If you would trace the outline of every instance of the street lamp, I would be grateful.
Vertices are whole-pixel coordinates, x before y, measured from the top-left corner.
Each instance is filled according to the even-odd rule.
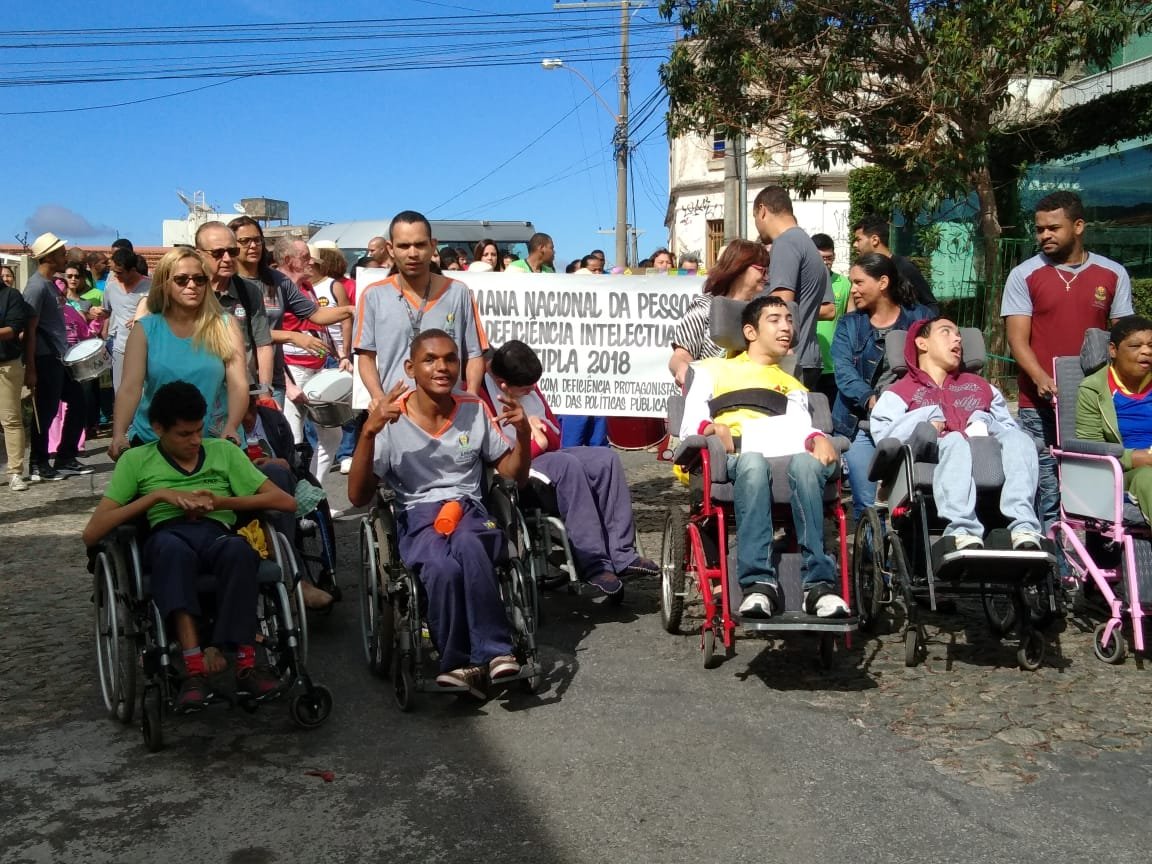
[[[628,150],[628,89],[626,60],[621,67],[620,108],[619,113],[614,112],[589,79],[577,69],[564,63],[561,58],[547,58],[540,61],[544,70],[564,69],[576,75],[587,87],[613,119],[615,126],[613,141],[617,171],[617,194],[616,247],[615,261],[618,265],[627,266],[628,260],[627,250]]]

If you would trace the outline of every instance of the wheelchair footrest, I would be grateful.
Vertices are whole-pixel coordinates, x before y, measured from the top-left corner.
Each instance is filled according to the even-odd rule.
[[[741,619],[738,626],[744,630],[762,632],[784,632],[851,633],[858,631],[858,621],[857,617],[837,618],[822,618],[797,611],[788,611],[774,615],[768,619]]]

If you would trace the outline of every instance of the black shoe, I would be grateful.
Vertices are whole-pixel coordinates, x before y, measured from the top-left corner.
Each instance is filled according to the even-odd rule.
[[[201,710],[207,706],[211,695],[211,690],[207,677],[202,675],[187,676],[182,682],[176,697],[174,707],[175,712],[181,714],[194,713]]]
[[[80,463],[76,458],[63,460],[59,459],[56,460],[55,469],[61,476],[65,477],[90,474],[94,472],[94,468]]]
[[[30,478],[33,482],[40,481],[46,482],[60,480],[64,477],[55,469],[49,465],[38,465],[34,463],[30,465]]]
[[[283,688],[283,683],[277,675],[268,666],[257,666],[238,670],[235,674],[235,693],[238,698],[246,699],[256,702],[260,702],[272,699],[280,695]]]

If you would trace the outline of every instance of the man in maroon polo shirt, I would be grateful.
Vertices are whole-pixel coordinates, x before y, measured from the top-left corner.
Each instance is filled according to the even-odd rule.
[[[1109,329],[1113,320],[1133,314],[1131,282],[1123,265],[1084,249],[1085,214],[1081,198],[1071,191],[1057,191],[1041,199],[1035,206],[1035,230],[1040,253],[1014,268],[1007,279],[1000,312],[1005,320],[1008,343],[1019,368],[1019,420],[1022,427],[1047,448],[1056,443],[1054,410],[1051,400],[1056,394],[1052,363],[1056,356],[1079,355],[1085,332],[1090,328]],[[1038,511],[1045,532],[1058,516],[1059,494],[1055,462],[1047,450],[1041,454]]]

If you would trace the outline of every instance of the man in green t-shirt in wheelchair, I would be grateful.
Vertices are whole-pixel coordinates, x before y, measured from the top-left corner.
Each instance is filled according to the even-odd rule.
[[[255,664],[259,554],[235,529],[236,511],[282,510],[294,513],[297,503],[256,468],[241,449],[229,441],[203,438],[206,404],[198,389],[188,382],[174,381],[158,389],[149,408],[148,419],[159,440],[127,451],[118,460],[106,490],[84,530],[83,539],[90,548],[116,527],[146,515],[150,530],[143,544],[142,565],[150,575],[150,594],[160,612],[171,623],[182,650],[186,674],[176,699],[175,710],[186,713],[203,709],[212,694],[208,676],[224,670],[223,648],[235,650],[236,696],[258,701],[278,695],[282,684],[273,672]],[[215,623],[205,651],[198,624],[201,612],[197,581],[206,573],[216,580]]]

